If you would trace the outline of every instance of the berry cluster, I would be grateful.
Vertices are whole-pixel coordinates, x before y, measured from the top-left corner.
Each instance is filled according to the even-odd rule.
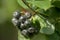
[[[23,35],[27,37],[28,36],[30,36],[38,32],[37,31],[36,29],[32,24],[31,20],[29,20],[32,16],[32,14],[28,12],[23,13],[18,11],[17,11],[13,13],[12,23],[19,28],[22,34]]]

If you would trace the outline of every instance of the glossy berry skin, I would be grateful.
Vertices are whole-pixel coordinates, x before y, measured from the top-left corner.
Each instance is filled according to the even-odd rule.
[[[26,18],[30,18],[32,16],[31,13],[27,12],[25,14]]]
[[[25,26],[26,26],[30,24],[30,22],[31,21],[27,20],[24,22]]]
[[[26,36],[26,38],[29,34],[28,31],[24,29],[24,30],[21,31],[22,35]]]
[[[28,27],[28,32],[30,33],[34,33],[35,32],[35,28],[34,27],[30,27],[29,29]]]
[[[21,30],[22,29],[26,28],[25,27],[25,26],[22,22],[20,25]]]
[[[15,18],[14,19],[13,17],[12,22],[16,27],[19,21]]]
[[[19,22],[23,22],[27,19],[26,18],[25,16],[21,16],[19,19]]]
[[[21,13],[17,11],[13,13],[13,17],[15,17],[16,19],[20,19],[19,18],[21,15]]]

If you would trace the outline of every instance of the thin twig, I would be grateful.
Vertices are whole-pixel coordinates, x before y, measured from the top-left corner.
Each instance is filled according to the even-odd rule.
[[[31,7],[29,7],[25,1],[26,0],[22,0],[24,4],[28,6],[30,10],[31,10],[35,13],[32,15],[34,15],[39,12],[35,12]],[[48,17],[50,16],[40,13],[40,15],[47,17]]]

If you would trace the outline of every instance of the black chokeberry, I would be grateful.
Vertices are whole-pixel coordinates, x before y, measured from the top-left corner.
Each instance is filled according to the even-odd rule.
[[[25,26],[30,24],[30,22],[31,21],[27,20],[24,22]]]
[[[25,26],[22,22],[20,25],[21,30],[22,29],[26,28],[25,27]]]
[[[26,18],[25,16],[21,16],[19,19],[19,22],[23,22],[27,19]]]
[[[26,38],[29,34],[28,31],[24,29],[24,30],[21,31],[22,35],[26,36]]]
[[[35,32],[35,28],[34,27],[30,27],[29,29],[28,27],[28,32],[30,33],[34,33]]]
[[[16,10],[13,14],[13,17],[17,18],[18,20],[21,15],[21,13],[17,11]]]
[[[12,22],[16,27],[19,22],[15,17],[14,19],[13,17]]]
[[[26,38],[27,36],[30,37],[36,33],[37,33],[39,28],[38,29],[36,25],[36,28],[30,19],[32,15],[30,12],[26,12],[23,14],[19,13],[21,12],[15,11],[17,12],[14,12],[13,16],[12,23],[19,28],[23,36],[24,35]]]

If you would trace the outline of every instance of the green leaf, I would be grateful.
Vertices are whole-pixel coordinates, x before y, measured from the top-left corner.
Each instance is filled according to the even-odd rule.
[[[47,40],[46,36],[40,33],[39,33],[32,38],[30,39],[33,40]]]
[[[47,39],[50,40],[60,40],[60,36],[56,33],[53,34],[48,36]]]
[[[24,4],[22,0],[17,0],[18,4],[24,8],[27,9],[28,7]]]
[[[53,6],[60,8],[60,0],[55,0],[57,1],[53,1],[52,5],[53,3]]]
[[[49,0],[28,0],[27,2],[31,4],[36,5],[36,6],[45,10],[46,10],[51,7],[51,1]]]
[[[40,32],[42,33],[49,34],[53,34],[55,30],[55,29],[54,25],[49,22],[48,20],[42,18],[42,17],[38,20],[43,20],[41,21],[40,22],[41,27]]]
[[[40,28],[40,33],[49,34],[53,34],[55,30],[55,29],[54,25],[50,23],[50,22],[40,15],[39,14],[34,16],[36,21],[37,20],[38,20],[40,24],[41,30]]]
[[[56,29],[59,33],[60,35],[60,22],[57,22],[55,25]]]

